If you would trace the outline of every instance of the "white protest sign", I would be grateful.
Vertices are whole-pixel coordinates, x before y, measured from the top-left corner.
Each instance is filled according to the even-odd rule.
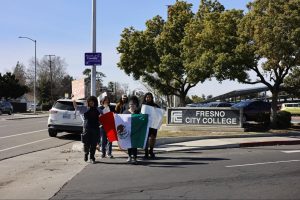
[[[147,114],[149,115],[148,122],[149,120],[148,124],[150,128],[159,129],[162,123],[163,118],[164,114],[165,111],[163,109],[154,107],[152,106],[145,105],[143,104],[141,109],[141,113],[143,114]]]

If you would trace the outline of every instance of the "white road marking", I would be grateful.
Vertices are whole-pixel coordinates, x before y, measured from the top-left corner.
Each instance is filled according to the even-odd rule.
[[[36,143],[44,141],[51,139],[53,138],[47,138],[45,139],[39,140],[32,142],[20,145],[19,145],[12,147],[0,150],[0,152],[1,152],[13,149],[24,146]]]
[[[24,123],[19,122],[16,124],[11,124],[13,123],[8,124],[8,123],[1,125],[0,128],[3,127],[9,127],[24,126],[32,126],[32,124],[28,124],[28,122]],[[33,123],[45,123],[46,125],[47,121],[36,121]]]
[[[261,165],[272,164],[283,163],[296,162],[300,162],[300,160],[289,160],[285,161],[277,161],[271,162],[255,163],[249,164],[235,165],[225,166],[229,168],[237,167],[241,167],[250,166]]]
[[[4,139],[12,137],[16,137],[17,136],[30,134],[40,132],[47,130],[49,129],[43,129],[41,130],[40,130],[28,132],[18,134],[6,136],[0,137],[0,139]]]
[[[284,153],[300,153],[300,150],[290,150],[288,151],[281,151]]]

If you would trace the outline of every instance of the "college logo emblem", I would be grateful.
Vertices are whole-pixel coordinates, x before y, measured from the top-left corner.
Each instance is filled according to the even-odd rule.
[[[171,111],[171,123],[182,123],[183,122],[182,119],[183,116],[182,111]]]

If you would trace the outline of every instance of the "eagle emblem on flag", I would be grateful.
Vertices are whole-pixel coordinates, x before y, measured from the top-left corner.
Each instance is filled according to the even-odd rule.
[[[123,124],[119,124],[117,127],[117,131],[118,137],[121,139],[125,139],[128,135],[128,131],[127,133],[126,126]]]

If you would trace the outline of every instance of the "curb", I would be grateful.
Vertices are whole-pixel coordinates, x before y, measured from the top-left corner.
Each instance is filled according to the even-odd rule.
[[[25,119],[40,118],[44,118],[49,116],[47,115],[43,115],[39,116],[24,116],[11,118],[4,119],[7,120],[16,120]]]
[[[287,133],[280,133],[276,134],[272,133],[251,134],[252,135],[248,134],[242,135],[241,134],[235,135],[228,135],[210,136],[197,136],[179,137],[171,137],[161,138],[157,138],[156,143],[157,146],[161,145],[173,143],[184,142],[196,140],[215,139],[238,138],[242,138],[261,137],[270,137],[277,136],[275,137],[286,136],[284,137],[293,136],[300,136],[300,132],[289,132]]]
[[[160,153],[167,152],[180,152],[190,150],[210,150],[221,149],[238,148],[253,147],[262,146],[266,146],[285,145],[295,145],[300,144],[300,140],[293,140],[291,141],[274,141],[258,142],[240,143],[233,144],[229,144],[213,146],[195,147],[189,147],[178,149],[179,150],[174,149],[168,150],[166,147],[166,150],[157,149],[156,152]],[[159,148],[158,146],[157,148]]]
[[[291,141],[273,141],[257,142],[242,143],[238,146],[241,147],[248,147],[263,146],[267,146],[284,145],[296,145],[300,144],[300,140],[293,140]]]

